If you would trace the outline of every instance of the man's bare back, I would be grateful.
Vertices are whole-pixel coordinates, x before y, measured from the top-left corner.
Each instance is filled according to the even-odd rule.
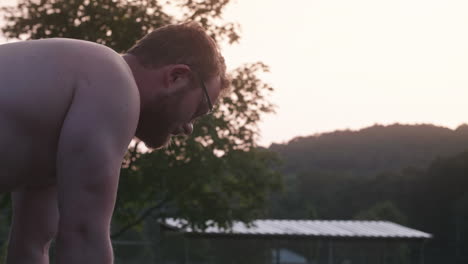
[[[129,143],[134,135],[138,121],[139,109],[139,93],[130,68],[120,55],[106,47],[89,42],[66,39],[51,39],[13,43],[0,46],[0,148],[0,192],[12,191],[13,217],[7,263],[48,263],[48,248],[52,239],[57,236],[57,244],[61,249],[57,256],[58,263],[71,263],[72,258],[78,263],[87,263],[90,258],[99,263],[110,263],[112,258],[109,240],[109,225],[114,205],[121,162]]]
[[[103,46],[89,42],[66,39],[50,39],[13,43],[0,46],[0,148],[7,151],[0,152],[0,192],[4,192],[24,188],[38,188],[56,183],[56,164],[57,148],[62,125],[73,99],[73,94],[79,82],[91,81],[88,72],[98,72],[107,66],[104,62],[123,60],[118,54]]]
[[[107,264],[114,263],[110,238],[110,224],[116,198],[121,164],[130,142],[135,135],[150,148],[160,148],[174,135],[191,133],[193,129],[193,120],[211,110],[220,93],[227,85],[224,61],[215,44],[200,25],[192,22],[179,25],[170,25],[157,29],[135,44],[127,53],[120,55],[107,47],[86,41],[63,39],[36,40],[0,45],[0,192],[12,192],[13,217],[8,246],[7,264],[27,263],[36,264],[49,264],[48,252],[51,241],[56,240],[56,264],[94,263]]]

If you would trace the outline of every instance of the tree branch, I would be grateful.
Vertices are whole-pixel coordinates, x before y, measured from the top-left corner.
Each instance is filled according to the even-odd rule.
[[[115,231],[112,235],[111,233],[111,239],[114,239],[118,237],[131,228],[140,223],[154,211],[157,209],[158,209],[165,203],[167,199],[164,199],[157,204],[144,210],[144,212],[136,219],[132,222],[129,223],[116,232]]]
[[[142,142],[138,140],[135,144],[133,148],[131,149],[130,154],[129,161],[130,159],[128,167],[130,170],[131,168],[132,167],[135,160],[135,156],[136,157],[138,153],[137,154],[139,144]]]

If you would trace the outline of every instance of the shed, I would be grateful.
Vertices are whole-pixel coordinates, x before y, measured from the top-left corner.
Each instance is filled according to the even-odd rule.
[[[231,229],[223,229],[212,225],[203,231],[194,229],[187,225],[186,221],[178,219],[167,219],[160,224],[165,234],[176,233],[182,235],[184,243],[184,263],[217,263],[220,258],[212,257],[205,261],[201,260],[192,260],[190,254],[194,248],[203,244],[211,244],[211,254],[218,254],[222,243],[232,250],[241,249],[237,254],[244,254],[256,247],[262,252],[253,263],[283,264],[302,263],[326,264],[343,263],[380,263],[387,264],[401,262],[395,254],[401,254],[407,252],[409,258],[416,259],[419,263],[424,264],[424,243],[433,236],[427,233],[387,221],[348,221],[330,220],[326,221],[316,220],[255,220],[249,225],[239,222],[234,222]],[[398,245],[408,242],[412,244],[411,249],[417,248],[418,253],[410,253],[408,249]],[[291,256],[291,263],[285,258],[285,252]],[[242,263],[249,263],[245,258]],[[233,252],[233,257],[238,256]],[[243,245],[247,248],[242,250]]]

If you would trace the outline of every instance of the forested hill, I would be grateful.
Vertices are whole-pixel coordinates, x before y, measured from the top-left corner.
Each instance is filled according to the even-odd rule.
[[[286,173],[319,171],[324,172],[338,172],[353,175],[372,175],[382,172],[396,171],[409,166],[416,167],[425,167],[436,158],[457,154],[468,149],[468,125],[463,125],[454,130],[432,125],[405,125],[395,124],[387,126],[376,125],[357,131],[345,130],[305,137],[296,138],[285,144],[274,144],[270,146],[271,150],[278,152],[283,159]]]

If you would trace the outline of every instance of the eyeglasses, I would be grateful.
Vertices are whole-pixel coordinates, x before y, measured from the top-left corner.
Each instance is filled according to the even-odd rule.
[[[199,75],[198,77],[200,84],[201,85],[204,92],[204,99],[206,102],[208,106],[209,111],[205,114],[208,114],[212,112],[213,110],[213,106],[210,98],[206,87],[205,84],[202,79],[201,79]]]

